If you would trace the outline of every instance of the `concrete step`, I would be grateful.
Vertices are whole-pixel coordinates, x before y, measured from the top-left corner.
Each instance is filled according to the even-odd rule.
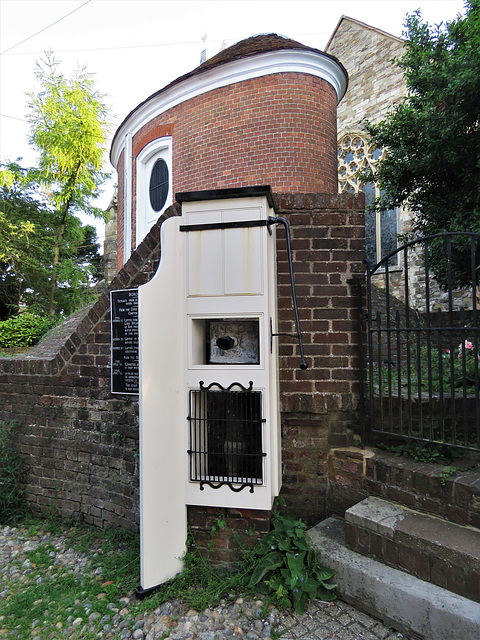
[[[325,520],[309,531],[309,536],[316,551],[319,564],[330,566],[336,570],[335,580],[339,597],[356,607],[380,619],[386,624],[407,635],[428,640],[480,640],[480,604],[392,567],[387,566],[372,558],[364,556],[348,548],[345,543],[345,522],[339,518],[333,517]]]
[[[347,546],[351,549],[438,586],[480,603],[480,530],[470,526],[459,525],[431,515],[420,512],[380,498],[369,497],[349,509],[345,512],[345,538]]]

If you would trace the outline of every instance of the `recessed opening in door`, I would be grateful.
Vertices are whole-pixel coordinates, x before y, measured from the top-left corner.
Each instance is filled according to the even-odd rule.
[[[194,365],[212,364],[217,365],[250,365],[260,364],[259,318],[215,318],[213,319],[193,319],[192,338],[192,356]]]
[[[211,485],[238,484],[251,487],[263,484],[263,466],[262,427],[264,420],[262,416],[262,392],[253,390],[236,383],[225,389],[215,382],[205,388],[201,382],[200,390],[190,390],[190,411],[189,415],[190,429],[190,480]],[[233,386],[241,388],[232,390]]]

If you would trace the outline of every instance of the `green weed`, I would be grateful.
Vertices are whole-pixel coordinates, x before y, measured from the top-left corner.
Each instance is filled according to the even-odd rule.
[[[459,469],[458,467],[452,466],[445,466],[443,470],[439,475],[440,481],[443,487],[445,484],[445,482],[448,477],[451,477],[455,475]]]
[[[274,514],[272,518],[273,530],[259,541],[253,551],[255,559],[248,585],[250,589],[258,589],[269,596],[281,610],[291,606],[299,613],[303,613],[309,599],[318,598],[325,601],[332,601],[336,597],[333,591],[336,585],[328,582],[334,575],[334,570],[326,567],[319,567],[306,535],[306,526],[302,521],[290,516]]]

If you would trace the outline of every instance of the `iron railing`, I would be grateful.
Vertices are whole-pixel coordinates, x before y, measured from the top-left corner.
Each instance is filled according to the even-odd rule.
[[[479,337],[477,288],[480,257],[480,233],[451,233],[428,236],[403,245],[372,267],[367,262],[366,279],[366,364],[367,376],[362,403],[364,414],[362,425],[364,439],[368,441],[389,437],[441,443],[459,448],[480,450],[479,351]],[[400,256],[399,267],[390,267],[396,254]],[[468,281],[468,286],[457,288]]]

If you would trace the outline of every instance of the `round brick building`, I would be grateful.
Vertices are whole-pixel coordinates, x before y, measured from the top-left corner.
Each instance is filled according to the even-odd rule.
[[[242,41],[223,51],[151,96],[130,113],[117,130],[112,144],[111,159],[118,172],[118,266],[122,265],[165,209],[172,204],[176,192],[268,185],[275,191],[286,193],[335,193],[337,189],[337,161],[336,106],[347,89],[347,74],[341,64],[333,57],[289,39],[270,34],[256,36]]]

